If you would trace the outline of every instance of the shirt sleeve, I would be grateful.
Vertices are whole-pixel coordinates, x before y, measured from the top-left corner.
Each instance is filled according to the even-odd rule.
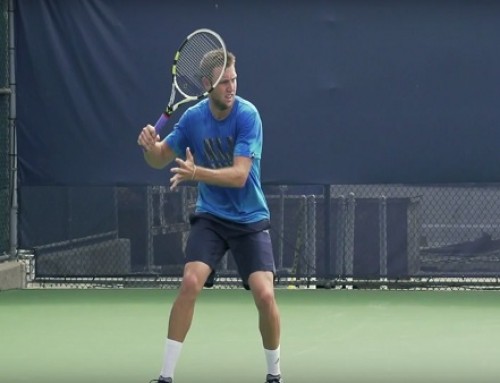
[[[238,131],[234,151],[234,155],[260,159],[262,150],[262,142],[263,138],[262,133],[262,121],[256,109],[252,108],[248,108],[238,116]]]

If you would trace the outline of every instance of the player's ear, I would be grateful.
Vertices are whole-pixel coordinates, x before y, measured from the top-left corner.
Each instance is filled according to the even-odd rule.
[[[210,90],[212,87],[212,83],[211,79],[205,76],[203,77],[202,78],[202,82],[203,86],[206,91]]]

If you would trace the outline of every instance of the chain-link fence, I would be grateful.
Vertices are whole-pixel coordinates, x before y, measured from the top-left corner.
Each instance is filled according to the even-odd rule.
[[[337,195],[352,193],[358,198],[378,198],[379,207],[392,200],[408,199],[400,214],[406,209],[406,216],[400,215],[398,220],[391,222],[389,215],[379,221],[382,227],[378,229],[381,236],[379,258],[383,264],[386,257],[391,265],[391,233],[399,231],[403,238],[406,231],[406,241],[398,245],[406,247],[406,256],[397,256],[398,251],[392,252],[393,266],[396,270],[407,270],[409,277],[418,277],[419,281],[413,285],[425,285],[431,282],[448,286],[459,285],[476,286],[480,281],[485,286],[496,286],[500,272],[500,185],[468,185],[424,186],[385,185],[341,186],[333,187]],[[403,276],[400,272],[392,273],[381,266],[379,271],[386,271],[389,278],[397,279]]]
[[[374,286],[424,287],[438,284],[467,286],[500,287],[500,185],[415,186],[399,185],[365,185],[299,186],[265,186],[266,197],[271,211],[271,234],[279,284],[285,286],[295,285],[319,287],[353,287]],[[196,198],[196,187],[185,186],[174,192],[160,186],[144,187],[135,186],[111,188],[25,188],[22,192],[21,228],[23,243],[33,249],[35,256],[30,267],[32,282],[48,284],[103,284],[107,286],[177,286],[181,278],[184,259],[184,248],[189,230],[188,216],[193,212]],[[230,252],[222,261],[217,272],[219,286],[241,286]]]
[[[8,1],[4,0],[0,2],[0,87],[0,255],[9,251],[10,226],[10,200],[11,196],[9,172],[10,170],[10,160],[9,117],[10,97],[8,89],[9,87],[9,22]]]

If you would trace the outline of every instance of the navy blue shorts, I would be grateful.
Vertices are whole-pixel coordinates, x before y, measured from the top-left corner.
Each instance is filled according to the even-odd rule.
[[[240,224],[218,218],[209,214],[195,214],[190,217],[191,228],[186,247],[186,262],[199,261],[211,266],[212,272],[204,286],[212,287],[215,276],[215,272],[219,263],[226,252],[230,250],[245,288],[249,290],[248,279],[250,274],[257,271],[269,271],[275,274],[275,266],[269,229],[270,225],[269,221],[265,220],[249,224]]]

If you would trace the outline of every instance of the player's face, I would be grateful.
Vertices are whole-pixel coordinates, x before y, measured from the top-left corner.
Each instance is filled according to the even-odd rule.
[[[224,111],[228,110],[233,106],[236,94],[237,84],[237,76],[234,64],[233,66],[227,67],[219,83],[210,94],[210,98],[214,107],[220,111]],[[214,78],[217,78],[220,70],[220,68],[216,68],[214,71]]]

